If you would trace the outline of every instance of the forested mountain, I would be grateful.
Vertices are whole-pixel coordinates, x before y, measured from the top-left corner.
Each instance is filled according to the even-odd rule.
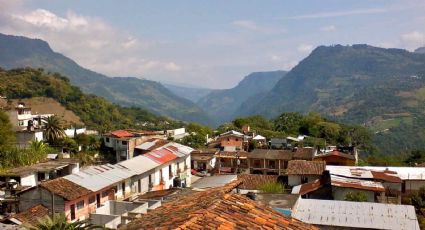
[[[191,102],[197,103],[199,100],[213,91],[213,89],[203,88],[192,87],[188,87],[172,84],[166,83],[162,83],[165,87],[175,94],[179,96],[187,99],[193,101]]]
[[[215,90],[206,96],[200,99],[197,104],[207,112],[212,117],[216,117],[217,124],[233,119],[240,106],[245,102],[249,103],[255,100],[265,94],[274,87],[274,86],[286,73],[286,71],[272,71],[270,72],[254,72],[247,76],[236,86],[234,88],[221,90]]]
[[[274,88],[257,102],[253,103],[245,103],[240,110],[240,114],[261,114],[269,117],[273,117],[284,111],[288,112],[293,111],[305,113],[312,111],[316,111],[332,119],[350,123],[365,124],[376,132],[375,138],[381,150],[387,152],[396,152],[404,149],[417,148],[425,148],[425,118],[425,55],[398,49],[386,49],[363,45],[344,46],[338,45],[329,47],[321,46],[315,49],[308,57],[303,60],[278,82]]]
[[[69,78],[72,84],[79,86],[85,92],[92,93],[104,97],[113,102],[123,106],[132,106],[145,108],[158,114],[172,117],[179,120],[194,121],[209,124],[211,119],[200,108],[190,101],[174,94],[157,82],[136,78],[112,78],[81,67],[77,63],[61,54],[53,51],[46,42],[41,40],[0,34],[0,67],[8,69],[25,67],[42,68],[51,72],[57,72]]]
[[[19,99],[39,97],[46,97],[55,99],[69,110],[73,111],[90,129],[95,129],[101,132],[122,128],[149,129],[157,128],[161,130],[170,127],[178,127],[182,125],[181,123],[168,119],[164,117],[160,117],[140,108],[126,108],[115,105],[103,98],[98,96],[85,94],[77,87],[71,85],[68,79],[58,74],[46,74],[42,69],[36,69],[27,68],[23,69],[15,69],[7,71],[0,69],[0,95],[5,96],[9,99]]]
[[[425,54],[425,47],[421,47],[417,48],[414,52],[416,53]]]

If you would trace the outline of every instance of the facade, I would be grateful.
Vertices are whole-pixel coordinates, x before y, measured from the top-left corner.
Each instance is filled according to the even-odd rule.
[[[220,135],[217,139],[219,141],[221,150],[228,152],[235,152],[244,150],[244,134],[241,133],[236,131],[230,131]]]
[[[216,166],[216,154],[218,154],[219,150],[217,149],[209,149],[205,150],[195,150],[191,152],[191,168],[196,170],[199,171],[205,171],[210,172],[214,170]]]
[[[33,141],[43,141],[44,139],[43,130],[39,129],[32,129],[28,130],[22,130],[16,131],[16,135],[17,147],[20,148],[27,148],[30,146],[30,142]]]
[[[292,158],[292,151],[288,150],[261,149],[254,149],[253,151],[248,153],[248,167],[251,174],[277,175],[281,175],[285,174],[288,163]]]

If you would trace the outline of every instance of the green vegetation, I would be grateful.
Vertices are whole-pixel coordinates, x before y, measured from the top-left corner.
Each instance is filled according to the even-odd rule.
[[[9,149],[14,146],[14,144],[16,140],[14,131],[11,123],[10,123],[8,115],[1,111],[0,112],[0,152]]]
[[[212,129],[206,126],[203,126],[199,124],[195,123],[189,123],[186,127],[186,131],[190,134],[177,142],[181,143],[181,144],[189,146],[193,148],[200,148],[205,147],[207,135],[211,137],[213,133]]]
[[[345,196],[344,200],[347,201],[363,202],[367,202],[367,195],[363,192],[348,192]]]
[[[62,213],[60,214],[55,214],[53,218],[47,216],[39,220],[39,223],[34,226],[25,226],[26,229],[31,230],[82,230],[99,229],[103,229],[102,227],[93,225],[87,220],[81,221],[77,221],[70,223],[67,220],[66,216]]]
[[[284,191],[284,185],[280,184],[282,183],[274,182],[275,183],[271,182],[270,183],[266,183],[261,186],[260,186],[259,190],[263,193],[283,193]]]
[[[181,126],[183,124],[166,118],[157,116],[145,110],[138,108],[126,108],[115,105],[102,98],[97,96],[84,94],[79,88],[71,85],[68,79],[58,74],[52,74],[46,73],[41,69],[36,69],[27,68],[23,69],[16,69],[7,71],[0,69],[0,95],[6,96],[11,99],[18,99],[36,97],[40,96],[53,98],[80,117],[83,122],[90,128],[103,132],[114,129],[125,128],[154,129],[162,129]]]
[[[57,116],[50,116],[45,119],[46,124],[45,125],[45,129],[44,134],[48,143],[52,145],[52,144],[56,143],[59,139],[61,139],[65,137],[65,133],[63,124],[59,117]]]
[[[425,208],[425,187],[421,187],[419,191],[417,193],[413,193],[408,197],[402,199],[402,204],[413,205],[415,208],[416,213],[418,218],[419,226],[420,224],[420,229],[425,229],[425,214],[423,211]]]

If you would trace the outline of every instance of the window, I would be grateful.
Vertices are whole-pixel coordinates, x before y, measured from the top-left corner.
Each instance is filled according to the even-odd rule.
[[[237,139],[236,137],[235,141],[239,141],[238,137]]]
[[[80,209],[84,208],[84,200],[80,200],[82,201],[77,202],[76,207],[77,205],[77,209]]]
[[[127,145],[127,141],[122,141],[122,145]]]
[[[95,202],[96,200],[94,195],[90,197],[89,198],[89,204],[91,204]]]
[[[108,143],[110,142],[110,141],[109,137],[108,137],[104,140]]]

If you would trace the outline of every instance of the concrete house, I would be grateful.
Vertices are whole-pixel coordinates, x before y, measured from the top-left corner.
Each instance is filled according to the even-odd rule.
[[[311,182],[321,178],[323,175],[326,169],[326,163],[322,161],[315,161],[295,160],[291,160],[288,164],[287,172],[288,176],[288,185],[293,186],[299,185],[305,183]]]

